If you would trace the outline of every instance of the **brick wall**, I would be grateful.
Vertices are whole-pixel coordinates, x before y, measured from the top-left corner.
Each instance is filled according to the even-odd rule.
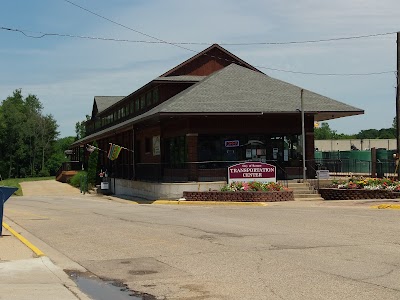
[[[139,162],[142,163],[160,163],[161,161],[161,155],[158,155],[154,156],[153,153],[153,137],[161,135],[161,131],[160,126],[154,126],[156,127],[151,127],[143,129],[137,130],[135,133],[135,139],[136,141],[140,141],[140,149],[136,149],[137,152],[138,150]],[[150,145],[150,151],[146,152],[145,148],[146,138],[149,139]]]
[[[347,200],[370,199],[393,199],[398,197],[398,193],[394,193],[390,191],[384,190],[374,190],[352,189],[341,189],[327,188],[319,189],[319,193],[324,200]]]
[[[223,192],[217,191],[201,192],[183,191],[183,197],[188,201],[221,201],[256,202],[266,202],[289,201],[294,201],[293,191],[282,191],[260,192]]]

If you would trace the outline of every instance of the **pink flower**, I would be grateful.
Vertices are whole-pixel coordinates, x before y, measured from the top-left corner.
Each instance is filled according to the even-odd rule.
[[[243,189],[244,190],[246,191],[250,189],[250,187],[248,183],[247,182],[243,182],[245,183],[242,183]]]

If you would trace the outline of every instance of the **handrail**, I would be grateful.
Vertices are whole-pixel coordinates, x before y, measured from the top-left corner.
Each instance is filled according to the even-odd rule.
[[[317,189],[318,191],[320,186],[319,177],[317,171],[310,163],[309,165],[308,163],[307,168],[309,167],[315,172],[317,181]],[[307,180],[311,186],[313,186],[313,188],[315,188],[311,180],[306,178],[306,182]],[[308,160],[309,161],[314,161],[312,160]],[[306,161],[307,163],[307,159]]]
[[[81,170],[82,166],[80,161],[66,161],[68,162],[63,162],[56,172],[55,177],[57,178],[61,175],[63,171],[77,171]]]

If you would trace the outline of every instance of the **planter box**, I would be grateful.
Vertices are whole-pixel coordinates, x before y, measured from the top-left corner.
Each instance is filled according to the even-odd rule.
[[[319,189],[319,193],[324,200],[347,200],[370,199],[392,199],[399,198],[399,193],[386,190],[375,190],[353,189],[348,189],[326,188]]]
[[[294,199],[293,191],[281,191],[261,192],[263,191],[255,192],[234,192],[226,191],[228,192],[215,191],[195,192],[187,191],[183,191],[183,197],[188,201],[216,201],[249,202],[266,202],[289,201],[293,201]]]

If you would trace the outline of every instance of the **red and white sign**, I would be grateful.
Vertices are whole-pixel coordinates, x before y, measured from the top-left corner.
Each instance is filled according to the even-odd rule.
[[[244,163],[234,165],[228,168],[228,184],[235,181],[241,181],[248,182],[252,181],[267,182],[276,182],[276,167],[270,164],[258,162],[250,162]]]
[[[239,147],[240,143],[239,144],[239,140],[233,140],[231,141],[225,141],[225,147]]]

